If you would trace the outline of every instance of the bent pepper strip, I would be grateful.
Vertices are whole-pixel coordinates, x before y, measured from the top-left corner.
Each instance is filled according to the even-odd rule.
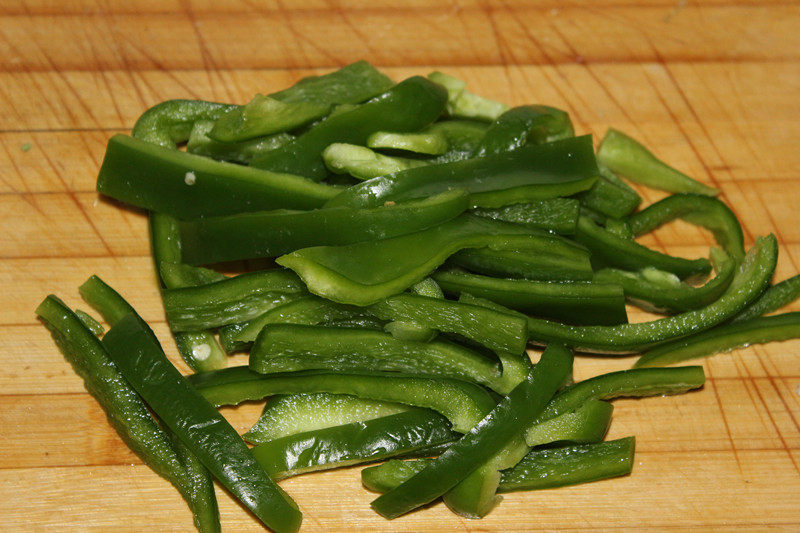
[[[374,372],[369,374],[307,371],[273,375],[264,375],[253,372],[247,367],[241,366],[191,376],[187,378],[203,396],[215,406],[236,405],[244,401],[260,400],[271,395],[325,392],[337,394],[348,394],[363,398],[400,403],[433,409],[449,419],[455,431],[466,432],[481,420],[494,406],[495,402],[487,391],[478,385],[458,380],[412,376],[399,373]]]
[[[530,246],[523,250],[500,250],[487,247],[461,250],[449,258],[449,263],[474,272],[500,278],[519,278],[544,281],[587,281],[592,279],[593,274],[589,251],[575,246],[574,242],[568,246],[554,246],[552,242],[541,242],[539,246]]]
[[[231,492],[267,526],[277,532],[293,532],[299,529],[302,516],[296,505],[269,477],[256,462],[252,454],[237,433],[213,407],[195,391],[165,356],[156,338],[148,326],[136,315],[127,315],[111,328],[104,338],[103,343],[112,359],[126,378],[159,417],[185,444],[226,488]]]
[[[648,322],[610,326],[572,326],[536,318],[528,317],[530,341],[537,343],[560,342],[572,347],[596,353],[636,352],[660,343],[709,329],[730,319],[763,292],[774,272],[777,260],[777,240],[771,235],[766,237],[759,237],[738,267],[733,280],[723,295],[716,301],[702,308]],[[467,296],[464,301],[513,314],[516,312],[484,299]]]
[[[548,448],[530,451],[516,466],[502,471],[498,491],[502,493],[517,491],[538,490],[585,483],[629,474],[632,470],[635,445],[635,440],[632,436],[611,441],[555,448]],[[365,468],[361,472],[362,482],[368,489],[378,492],[386,492],[394,488],[424,468],[433,459],[422,459],[414,461],[404,461],[395,459],[378,466]]]
[[[525,380],[512,391],[477,425],[423,470],[398,487],[374,500],[371,505],[378,513],[387,518],[395,518],[431,501],[453,488],[501,450],[523,430],[525,426],[539,414],[560,385],[564,382],[572,367],[572,354],[560,347],[552,347],[543,354],[539,363],[532,368]]]
[[[635,363],[634,367],[643,367],[664,366],[752,345],[787,340],[800,337],[800,313],[794,312],[739,321],[719,326],[704,332],[661,345],[643,354]]]
[[[475,215],[518,224],[534,228],[548,230],[564,235],[571,235],[575,233],[578,218],[580,211],[580,204],[577,199],[567,198],[554,198],[534,202],[508,205],[504,207],[491,209],[476,209],[471,212]]]
[[[84,326],[78,317],[56,297],[50,295],[37,307],[36,312],[50,331],[61,352],[84,382],[86,389],[97,401],[106,414],[111,425],[124,441],[155,473],[171,482],[191,506],[197,528],[204,532],[220,531],[218,510],[214,490],[207,473],[196,469],[191,457],[176,448],[170,437],[154,420],[145,404],[112,361],[100,340]]]
[[[452,254],[461,249],[487,246],[497,249],[525,250],[529,248],[538,249],[549,246],[581,250],[580,245],[573,245],[561,237],[511,224],[468,215],[462,215],[457,218],[435,227],[405,236],[335,247],[325,246],[307,248],[279,257],[275,262],[295,271],[305,282],[310,292],[337,302],[364,306],[376,303],[407,288],[422,279],[446,260]]]
[[[794,301],[800,296],[800,275],[797,275],[780,282],[770,287],[763,293],[761,297],[743,309],[731,322],[733,323],[753,319],[777,310]]]

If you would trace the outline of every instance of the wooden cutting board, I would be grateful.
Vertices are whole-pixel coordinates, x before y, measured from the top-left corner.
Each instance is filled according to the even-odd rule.
[[[129,129],[144,109],[168,98],[196,98],[244,103],[255,93],[281,89],[300,77],[364,58],[379,66],[396,79],[437,68],[466,80],[474,92],[512,104],[545,103],[569,110],[579,132],[600,135],[612,125],[642,140],[666,161],[716,187],[743,222],[748,246],[756,236],[774,232],[782,244],[777,280],[800,272],[800,148],[800,8],[794,2],[732,0],[703,2],[671,1],[478,2],[273,0],[264,2],[195,0],[103,1],[3,0],[0,9],[0,261],[0,530],[64,529],[191,530],[191,516],[176,491],[142,465],[121,443],[32,313],[39,300],[52,291],[80,308],[77,286],[95,272],[123,293],[149,321],[174,357],[152,273],[143,214],[97,198],[92,188],[107,137]],[[617,401],[610,437],[637,436],[637,456],[632,476],[570,488],[510,495],[487,519],[467,522],[438,504],[389,523],[373,513],[368,504],[374,496],[361,488],[358,468],[303,476],[281,483],[305,511],[304,530],[426,531],[567,529],[800,528],[800,341],[742,349],[704,362],[709,380],[703,390],[678,397]],[[677,255],[704,256],[711,241],[707,233],[676,223],[642,240],[646,244]],[[221,489],[222,526],[229,530],[257,530],[258,524]],[[575,361],[577,379],[631,366],[632,358],[580,358]],[[242,431],[258,416],[259,405],[224,411]],[[644,190],[647,203],[661,196]]]

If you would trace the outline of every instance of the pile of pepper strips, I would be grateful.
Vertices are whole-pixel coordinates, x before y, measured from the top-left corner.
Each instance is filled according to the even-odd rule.
[[[212,479],[217,479],[273,531],[297,531],[301,513],[274,480],[306,472],[391,459],[361,472],[365,487],[384,493],[371,504],[382,516],[393,518],[441,497],[454,512],[473,518],[484,516],[499,501],[498,492],[547,488],[622,475],[631,472],[634,438],[602,442],[612,415],[611,397],[680,393],[703,385],[702,367],[658,367],[752,343],[799,337],[800,314],[764,315],[794,300],[800,292],[799,276],[770,287],[778,252],[774,236],[761,237],[746,254],[740,224],[714,190],[667,166],[632,138],[610,129],[595,155],[590,136],[576,136],[567,113],[544,105],[509,107],[472,94],[459,79],[437,72],[395,83],[364,61],[239,105],[185,100],[166,101],[143,113],[132,134],[111,137],[98,179],[99,193],[150,212],[151,241],[166,313],[181,355],[197,373],[185,379],[167,359],[152,331],[119,294],[94,275],[79,290],[111,327],[107,334],[96,320],[49,295],[36,311],[120,435],[153,470],[174,484],[190,505],[198,530],[217,531],[220,523]],[[673,257],[641,246],[634,239],[678,218],[712,232],[719,246],[711,249],[710,260]],[[644,352],[633,369],[572,383],[573,350],[595,353]],[[242,439],[214,408],[270,397],[261,418]],[[229,277],[200,266],[269,257],[269,268]],[[617,175],[643,185],[676,193],[638,212],[640,196]],[[646,323],[627,324],[625,301],[668,315]],[[250,367],[227,367],[227,354],[249,350]],[[548,346],[534,366],[525,351],[528,344]]]

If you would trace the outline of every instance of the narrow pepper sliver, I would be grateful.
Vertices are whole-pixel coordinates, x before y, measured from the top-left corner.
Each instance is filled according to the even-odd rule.
[[[186,381],[165,356],[155,336],[145,322],[132,313],[120,320],[104,337],[103,344],[123,375],[171,430],[187,445],[220,482],[242,501],[264,524],[277,532],[293,532],[299,529],[302,516],[295,503],[275,484],[258,464],[242,439],[224,418]]]

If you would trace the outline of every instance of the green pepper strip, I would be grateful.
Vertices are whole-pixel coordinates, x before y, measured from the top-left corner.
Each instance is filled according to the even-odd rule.
[[[629,474],[632,470],[635,444],[633,436],[612,441],[530,451],[515,467],[502,471],[498,492],[504,493],[508,492],[547,489],[590,482]],[[385,492],[394,488],[420,470],[431,460],[422,459],[415,461],[392,460],[378,466],[365,468],[361,472],[363,484],[369,489],[379,492]]]
[[[217,120],[209,135],[215,140],[225,142],[240,142],[261,136],[290,130],[307,124],[328,114],[334,105],[359,103],[382,93],[393,85],[392,81],[365,61],[359,61],[322,76],[313,76],[302,79],[287,89],[266,96],[258,94],[250,103],[226,114]]]
[[[800,313],[794,312],[740,321],[719,326],[704,332],[661,345],[646,353],[637,360],[634,367],[646,367],[670,365],[684,361],[708,356],[755,344],[762,344],[770,342],[783,341],[800,337]]]
[[[472,207],[500,207],[511,204],[571,195],[589,189],[596,181],[599,171],[596,164],[590,136],[584,136],[536,146],[525,146],[508,153],[424,166],[374,178],[347,189],[328,202],[326,206],[373,207],[381,206],[387,201],[396,201],[427,197],[454,188],[463,188],[469,192]]]
[[[570,281],[591,280],[593,276],[590,254],[584,249],[576,247],[574,241],[568,244],[557,242],[542,242],[538,248],[530,246],[523,250],[500,250],[489,248],[470,249],[459,251],[449,259],[450,263],[478,273],[504,278],[508,277],[547,281]]]
[[[655,203],[630,217],[627,222],[636,237],[650,232],[674,219],[680,219],[686,222],[706,229],[712,232],[718,244],[738,262],[744,257],[744,244],[742,228],[735,215],[728,206],[718,199],[696,194],[674,194]]]
[[[302,177],[256,169],[235,164],[215,161],[209,158],[151,144],[135,138],[117,134],[109,140],[97,183],[98,192],[134,206],[168,214],[184,219],[281,208],[308,209],[319,207],[338,193],[340,189],[312,182]]]
[[[196,219],[181,223],[183,261],[192,264],[204,264],[262,257],[275,257],[303,248],[322,245],[335,246],[386,238],[412,233],[453,219],[468,207],[468,194],[462,190],[453,190],[425,199],[368,209],[354,209],[343,207],[303,211],[276,210]]]
[[[598,148],[597,156],[600,163],[617,173],[633,181],[656,189],[680,193],[694,193],[714,196],[720,192],[716,189],[705,185],[676,170],[655,157],[650,151],[638,142],[623,133],[610,128]]]
[[[556,141],[574,136],[574,129],[568,114],[561,110],[552,107],[541,105],[527,105],[512,108],[500,115],[489,127],[480,143],[473,153],[474,157],[480,157],[490,154],[500,154],[517,149],[527,144],[542,144]]]
[[[407,133],[380,131],[369,136],[366,143],[369,148],[403,150],[419,154],[438,155],[443,155],[445,160],[457,155],[466,154],[475,149],[483,138],[487,129],[486,124],[468,120],[446,120],[434,123],[419,132]],[[434,160],[416,160],[424,165]],[[435,161],[441,161],[438,157]]]
[[[800,294],[800,274],[769,287],[761,297],[745,308],[731,321],[733,323],[753,319],[769,313],[775,311],[796,300]]]
[[[339,142],[363,145],[371,133],[380,130],[405,131],[416,131],[430,124],[440,116],[446,103],[446,92],[438,85],[418,76],[414,76],[399,83],[374,99],[351,110],[334,115],[310,128],[304,133],[282,147],[253,160],[250,164],[257,168],[300,175],[318,182],[326,177],[327,171],[321,154],[328,145]]]
[[[430,318],[427,314],[421,313],[419,308],[409,308],[398,305],[403,303],[402,299],[387,310],[392,312],[388,321],[382,329],[392,334],[396,339],[426,342],[432,340],[437,334],[437,330],[423,323]],[[432,278],[428,277],[408,288],[410,294],[424,297],[419,303],[427,303],[432,299],[444,300],[444,295],[438,284]],[[390,308],[398,307],[402,310],[402,314],[393,319],[395,311]],[[375,304],[374,314],[380,311],[379,304]]]
[[[670,256],[650,249],[636,242],[616,235],[602,228],[586,216],[580,216],[575,239],[589,249],[592,253],[592,261],[629,270],[637,271],[647,267],[653,267],[663,271],[670,272],[682,279],[694,275],[704,275],[710,273],[711,265],[708,260],[704,258],[691,260]]]
[[[695,287],[682,282],[672,274],[650,268],[646,268],[637,273],[614,269],[604,269],[597,272],[594,278],[595,282],[619,284],[623,289],[626,296],[633,299],[636,304],[648,309],[653,308],[658,311],[682,312],[706,306],[718,299],[732,282],[736,269],[736,263],[719,249],[715,248],[712,251],[712,259],[716,266],[717,275],[700,287]]]
[[[562,347],[554,346],[546,350],[539,363],[532,368],[525,380],[513,390],[473,429],[452,445],[427,467],[407,481],[373,501],[371,505],[378,513],[387,518],[395,518],[435,499],[456,486],[505,447],[539,414],[570,372],[572,367],[572,354]]]
[[[259,419],[243,437],[247,441],[253,444],[258,444],[288,436],[336,426],[346,425],[357,422],[363,422],[407,411],[412,408],[404,404],[366,399],[344,394],[315,393],[304,394],[277,395],[269,398]]]
[[[260,400],[270,395],[323,392],[338,394],[349,394],[363,398],[400,403],[433,409],[449,419],[455,431],[466,432],[483,418],[495,404],[488,392],[480,386],[457,380],[412,376],[396,373],[382,373],[374,372],[369,374],[320,372],[311,371],[274,375],[263,375],[250,371],[248,367],[241,366],[190,376],[189,380],[203,396],[216,406],[238,404],[244,401]]]
[[[188,492],[193,501],[200,505],[200,509],[216,522],[216,528],[219,529],[219,522],[216,496],[211,475],[192,451],[173,433],[168,431],[168,435],[187,472]],[[97,276],[93,275],[78,288],[83,299],[103,317],[112,327],[125,317],[136,312],[132,306],[118,293]],[[191,340],[202,340],[204,334],[181,334],[175,336],[179,349],[183,349]],[[210,366],[214,369],[220,367],[214,367],[206,361],[197,359],[198,366]],[[209,339],[217,345],[212,335],[208,333]],[[208,359],[213,359],[213,347],[212,354]],[[228,363],[223,358],[223,364]]]
[[[37,307],[36,312],[45,324],[62,353],[82,379],[87,390],[97,401],[106,414],[111,425],[123,440],[155,473],[171,482],[191,506],[197,528],[201,531],[215,532],[220,530],[218,509],[212,484],[207,473],[197,472],[190,458],[179,452],[170,440],[169,436],[154,420],[144,402],[125,379],[111,359],[100,341],[63,302],[51,294]]]
[[[282,133],[240,142],[230,143],[219,142],[211,138],[209,134],[215,123],[211,121],[196,121],[187,140],[186,151],[192,154],[210,157],[216,160],[247,164],[254,158],[280,147],[291,141],[295,137],[287,133]]]
[[[527,446],[532,447],[558,442],[589,443],[601,441],[606,434],[610,425],[613,405],[607,402],[594,399],[589,399],[575,411],[568,411],[528,427],[524,436]]]
[[[548,317],[578,324],[618,324],[627,322],[625,299],[622,288],[615,284],[587,282],[551,282],[520,279],[502,279],[449,270],[435,272],[432,276],[448,294],[457,295],[464,292],[487,299],[519,311],[535,315]]]
[[[372,369],[382,371],[396,371],[410,374],[460,379],[484,385],[500,393],[510,390],[496,362],[474,351],[454,343],[439,341],[428,342],[402,341],[385,332],[352,328],[331,328],[290,324],[273,324],[262,328],[250,352],[250,369],[263,374],[271,374],[304,370],[322,370],[340,372],[366,372]]]
[[[374,151],[366,147],[343,143],[332,143],[321,153],[327,169],[336,174],[347,174],[359,180],[368,180],[380,176],[430,164],[424,160],[385,155]]]
[[[423,456],[436,453],[456,440],[459,435],[451,430],[447,419],[427,409],[413,409],[405,412],[363,422],[358,422],[287,436],[258,445],[252,450],[256,459],[273,479],[280,479],[304,473],[384,460],[399,456]]]
[[[602,214],[608,217],[617,218],[627,217],[637,209],[641,202],[641,198],[638,193],[626,187],[622,187],[603,177],[600,178],[593,186],[590,190],[580,194],[579,196],[581,204],[592,210]]]
[[[102,341],[112,359],[125,377],[159,417],[201,461],[212,474],[267,526],[278,532],[293,532],[299,529],[302,516],[293,501],[276,485],[256,462],[252,454],[236,432],[217,411],[191,387],[165,356],[156,338],[148,326],[136,315],[127,315],[109,330]]]
[[[291,272],[283,269],[250,272],[202,286],[163,290],[163,299],[167,317],[173,331],[191,331],[249,320],[260,315],[293,296],[297,297],[305,294],[304,284]]]
[[[571,235],[575,233],[580,209],[578,200],[567,198],[553,198],[535,202],[516,204],[494,209],[477,209],[471,212],[479,216],[518,224],[534,228],[547,230],[564,235]]]
[[[277,258],[276,263],[296,271],[306,284],[310,292],[337,302],[358,305],[370,305],[399,292],[424,278],[448,257],[460,249],[489,246],[494,249],[536,250],[551,246],[555,248],[569,246],[569,241],[551,234],[470,215],[462,215],[455,219],[435,227],[412,234],[381,240],[334,247],[316,247],[303,249]]]
[[[239,106],[234,105],[195,100],[168,100],[152,107],[140,116],[133,128],[132,135],[146,142],[166,148],[174,148],[188,139],[195,123],[199,121],[213,121]]]

